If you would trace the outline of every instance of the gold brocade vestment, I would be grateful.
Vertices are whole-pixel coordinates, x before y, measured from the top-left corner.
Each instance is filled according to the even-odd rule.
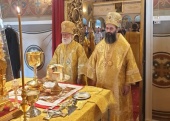
[[[90,42],[90,56],[94,50],[95,46],[94,37],[94,33],[93,32],[89,32],[89,37],[88,38]]]
[[[87,61],[87,59],[84,49],[80,44],[73,40],[70,44],[66,45],[62,43],[59,45],[58,46],[54,53],[52,60],[51,60],[49,65],[54,64],[60,64],[64,66],[64,73],[70,76],[72,78],[69,80],[69,84],[70,83],[76,84],[78,82],[76,82],[79,74],[80,75],[85,73],[84,70],[84,66]]]
[[[142,59],[141,61],[142,55],[141,56],[142,51],[142,44],[143,44],[141,40],[140,39],[140,33],[139,32],[135,32],[131,31],[133,32],[126,32],[125,37],[128,42],[130,45],[134,55],[137,65],[140,71],[142,70]]]
[[[83,42],[83,47],[85,51],[87,57],[88,59],[90,55],[89,50],[90,45],[90,41],[85,37],[84,41]]]
[[[129,84],[137,82],[141,80],[141,77],[138,69],[131,49],[129,44],[124,37],[120,34],[118,34],[118,40],[112,44],[106,44],[105,40],[103,39],[96,47],[93,53],[89,59],[87,66],[87,77],[88,77],[93,80],[96,81],[96,86],[111,90],[112,91],[116,101],[116,105],[113,111],[112,109],[110,115],[111,121],[133,121],[132,112],[132,101],[131,92],[130,92],[125,96],[123,96],[122,92],[123,86]]]

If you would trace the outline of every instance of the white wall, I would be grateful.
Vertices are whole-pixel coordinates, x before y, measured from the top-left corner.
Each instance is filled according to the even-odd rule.
[[[46,20],[48,21],[43,20],[45,21],[22,21],[22,38],[23,44],[24,68],[24,76],[27,77],[33,77],[33,71],[27,66],[26,61],[25,55],[28,48],[28,47],[32,46],[32,49],[30,50],[29,48],[29,51],[33,51],[37,49],[35,48],[41,48],[45,55],[45,58],[43,67],[39,70],[38,71],[38,76],[39,78],[43,78],[46,74],[46,69],[47,65],[51,59],[52,57],[52,37],[51,24],[51,20]],[[13,29],[15,29],[17,33],[18,31],[18,22],[4,22],[5,28],[6,26],[7,25],[11,25]]]

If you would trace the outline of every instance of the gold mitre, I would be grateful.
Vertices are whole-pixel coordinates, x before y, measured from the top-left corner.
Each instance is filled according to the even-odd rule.
[[[121,22],[122,18],[120,14],[116,12],[109,12],[106,17],[106,24],[112,24],[118,27],[120,27]]]
[[[68,33],[73,34],[73,30],[75,29],[75,24],[73,22],[69,21],[63,21],[61,24],[61,33]]]

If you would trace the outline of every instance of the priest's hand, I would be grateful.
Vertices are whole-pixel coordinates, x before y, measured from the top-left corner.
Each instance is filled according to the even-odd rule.
[[[123,90],[122,92],[125,97],[129,92],[131,88],[130,87],[132,86],[128,85],[124,85]]]

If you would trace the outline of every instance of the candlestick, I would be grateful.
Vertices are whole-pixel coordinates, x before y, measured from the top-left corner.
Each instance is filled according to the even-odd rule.
[[[17,7],[18,16],[19,28],[20,42],[20,46],[21,60],[21,64],[22,78],[22,93],[21,98],[22,96],[22,101],[21,105],[24,117],[23,116],[24,120],[24,121],[28,120],[26,118],[26,113],[28,106],[29,105],[25,102],[27,102],[26,99],[26,93],[24,83],[25,85],[24,80],[24,66],[23,62],[24,64],[23,57],[23,49],[22,38],[22,34],[21,19],[20,9],[21,8]]]
[[[25,88],[24,83],[25,85],[24,80],[24,66],[23,61],[24,63],[23,58],[23,50],[22,37],[22,33],[21,20],[20,8],[18,6],[17,8],[18,15],[19,29],[20,42],[20,46],[21,60],[21,64],[22,78],[22,88],[23,90]]]

